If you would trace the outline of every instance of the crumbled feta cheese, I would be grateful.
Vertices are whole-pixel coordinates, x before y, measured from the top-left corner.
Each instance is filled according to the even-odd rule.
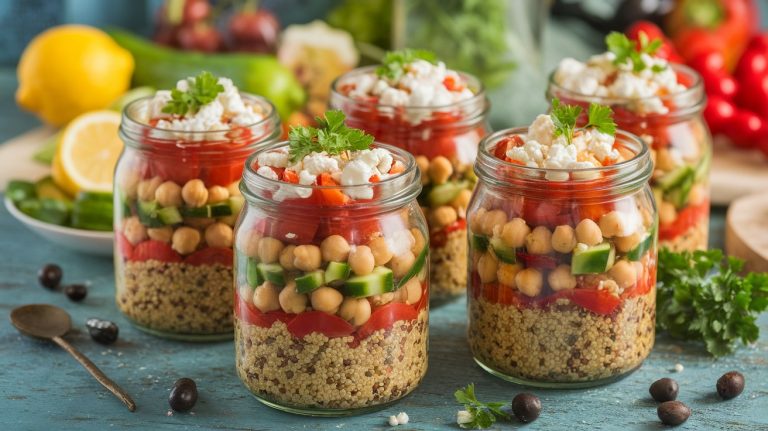
[[[396,416],[392,415],[390,417],[389,415],[388,424],[393,427],[400,425],[399,424],[399,422]]]
[[[528,128],[528,139],[534,140],[544,145],[552,145],[553,136],[555,131],[555,127],[551,117],[545,114],[540,114]]]
[[[404,412],[400,412],[397,416],[396,418],[399,424],[400,425],[404,425],[408,423],[409,421],[409,416]]]
[[[684,367],[682,364],[678,363],[676,365],[675,363],[674,370],[675,372],[679,373],[684,371]]]
[[[468,411],[464,410],[461,410],[457,412],[457,417],[456,422],[460,425],[472,422],[474,419],[473,415]]]
[[[256,172],[257,174],[269,179],[273,180],[277,180],[279,179],[278,175],[274,171],[274,170],[267,166],[260,166],[257,170]]]
[[[317,175],[313,174],[306,170],[302,170],[299,174],[299,184],[304,185],[314,185],[316,181],[317,177]]]
[[[346,164],[342,171],[341,178],[341,185],[359,185],[368,183],[370,178],[373,174],[372,168],[367,164],[360,160],[353,160]],[[351,189],[347,190],[347,193],[350,197],[360,199],[371,199],[373,196],[373,189],[369,187],[360,187],[355,190]]]
[[[289,158],[289,154],[284,151],[270,151],[261,153],[257,157],[257,161],[260,166],[266,166],[280,168],[284,168],[288,166]]]
[[[327,153],[316,153],[316,152],[306,156],[303,160],[303,166],[305,170],[316,176],[326,172],[333,172],[339,170],[339,165],[338,160],[327,156]]]
[[[415,239],[412,233],[408,230],[401,230],[392,233],[387,236],[385,240],[389,249],[395,256],[399,256],[411,250],[415,243]]]

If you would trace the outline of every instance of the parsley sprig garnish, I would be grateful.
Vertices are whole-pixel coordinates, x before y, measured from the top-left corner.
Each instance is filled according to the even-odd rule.
[[[383,62],[376,70],[377,76],[388,78],[392,80],[397,80],[404,72],[405,66],[417,60],[424,60],[434,64],[437,62],[437,56],[432,52],[427,50],[411,49],[405,49],[403,50],[387,52]]]
[[[622,33],[616,32],[612,32],[606,36],[605,41],[607,47],[609,51],[615,54],[616,58],[613,63],[618,65],[625,64],[631,61],[634,73],[644,70],[647,66],[640,55],[644,54],[653,56],[663,44],[662,39],[649,40],[647,35],[644,31],[639,33],[639,40],[637,44]],[[651,68],[653,72],[660,72],[666,68],[659,65],[655,65]]]
[[[457,418],[457,422],[460,427],[466,429],[483,429],[492,426],[499,418],[507,420],[511,419],[509,414],[501,410],[508,403],[500,402],[495,402],[485,403],[477,400],[474,390],[474,384],[470,384],[464,388],[457,390],[454,394],[456,401],[464,406],[466,413],[460,412]]]
[[[201,107],[215,100],[218,94],[224,91],[224,87],[218,83],[218,78],[209,72],[204,71],[196,77],[188,79],[189,87],[187,91],[183,91],[175,88],[171,92],[171,100],[163,107],[162,112],[180,116],[197,113]]]
[[[313,152],[325,152],[330,155],[336,155],[351,151],[368,149],[374,140],[373,136],[367,134],[361,130],[347,127],[344,122],[346,116],[339,110],[326,111],[324,117],[316,117],[317,127],[305,126],[292,126],[289,133],[289,154],[291,162],[295,163]]]
[[[759,336],[759,328],[755,323],[759,314],[768,308],[768,273],[751,273],[740,275],[745,261],[732,257],[724,257],[723,252],[717,249],[679,253],[661,249],[658,256],[657,329],[666,331],[675,338],[704,341],[707,351],[716,357],[732,353],[740,340],[744,344],[755,342]]]
[[[582,108],[577,105],[572,105],[562,104],[557,97],[552,100],[552,107],[550,115],[555,127],[554,134],[555,138],[563,135],[569,144],[572,142],[578,119],[582,112]],[[587,129],[592,128],[604,134],[615,135],[617,126],[613,119],[613,112],[611,108],[607,106],[591,103],[588,109],[588,116],[586,125],[582,128]]]

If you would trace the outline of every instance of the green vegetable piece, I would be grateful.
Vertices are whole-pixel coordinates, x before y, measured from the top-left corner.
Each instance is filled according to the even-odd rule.
[[[707,179],[710,171],[712,156],[712,150],[705,150],[704,156],[699,162],[695,170],[695,182],[700,182]]]
[[[685,183],[692,182],[696,172],[688,165],[683,165],[665,174],[655,182],[665,193]]]
[[[613,266],[615,258],[615,249],[612,243],[608,242],[603,243],[590,247],[584,250],[577,248],[574,251],[571,266],[571,271],[573,275],[586,274],[598,274],[606,272]]]
[[[158,219],[165,225],[173,225],[178,224],[183,222],[183,218],[178,208],[176,207],[166,207],[158,210],[157,215]]]
[[[187,114],[194,114],[198,112],[201,107],[215,100],[218,94],[224,91],[224,87],[218,83],[218,78],[208,71],[203,71],[194,78],[187,78],[188,88],[185,92],[174,87],[171,91],[171,100],[163,107],[162,112],[175,115],[183,116]]]
[[[337,286],[343,284],[344,281],[348,279],[351,273],[351,268],[347,263],[339,262],[329,262],[324,275],[325,283],[329,285]]]
[[[258,271],[262,279],[270,282],[278,286],[285,286],[285,272],[283,268],[278,264],[274,264],[258,263],[257,266]]]
[[[113,202],[113,194],[105,192],[95,192],[81,191],[76,195],[75,201],[104,201]]]
[[[137,207],[137,213],[140,223],[147,227],[154,228],[165,226],[158,216],[159,204],[155,201],[147,201],[149,202],[139,201]]]
[[[70,217],[71,204],[67,202],[56,199],[48,198],[30,199],[19,202],[18,207],[21,212],[35,219],[48,223],[62,226],[67,225]]]
[[[231,215],[238,215],[242,210],[244,206],[245,200],[243,196],[231,196],[227,202]]]
[[[43,145],[33,156],[34,160],[45,165],[51,165],[57,151],[58,142],[63,132],[61,128],[61,130],[53,135],[46,139]]]
[[[432,207],[446,205],[455,199],[462,190],[468,189],[468,183],[464,181],[457,182],[453,181],[451,181],[432,187],[427,194],[427,198],[428,204]]]
[[[606,46],[610,52],[614,53],[616,57],[613,63],[618,65],[631,63],[633,67],[633,72],[639,72],[645,69],[649,66],[643,60],[641,54],[646,54],[652,57],[663,44],[663,41],[658,38],[650,41],[645,33],[641,32],[639,38],[639,44],[637,44],[622,33],[614,31],[607,35],[605,39]],[[659,72],[665,69],[653,66],[653,72]]]
[[[429,246],[426,244],[415,260],[413,265],[403,277],[399,281],[397,285],[398,289],[403,286],[412,278],[421,272],[425,265],[427,260],[429,250]]]
[[[479,251],[486,251],[489,245],[489,241],[486,236],[475,234],[471,234],[471,244],[472,248]]]
[[[491,402],[487,403],[479,401],[476,397],[475,393],[474,384],[469,385],[456,391],[454,395],[457,402],[463,405],[465,410],[468,414],[470,420],[457,422],[459,426],[464,429],[483,429],[491,427],[498,419],[511,420],[510,415],[502,409],[508,404],[504,402]]]
[[[503,243],[499,237],[493,237],[490,241],[490,245],[493,249],[494,253],[499,260],[505,263],[513,264],[517,262],[516,250],[514,247],[510,247]]]
[[[647,252],[651,247],[653,243],[654,237],[654,233],[647,233],[643,238],[635,247],[626,254],[626,257],[631,261],[639,261]]]
[[[76,228],[83,229],[101,231],[111,231],[113,228],[113,204],[112,200],[79,199],[75,201],[72,207],[71,225]]]
[[[37,197],[41,199],[47,198],[59,200],[67,202],[71,202],[70,197],[62,189],[58,187],[50,176],[47,176],[37,181],[35,185]]]
[[[417,60],[424,60],[434,64],[437,64],[437,56],[432,52],[426,50],[408,49],[387,52],[381,66],[376,69],[377,75],[394,81],[400,78],[403,74],[407,66]]]
[[[14,204],[18,204],[20,201],[32,199],[36,199],[37,196],[35,184],[27,181],[17,180],[10,180],[7,186],[5,193]]]
[[[371,273],[363,276],[356,276],[347,280],[344,285],[344,291],[345,295],[360,298],[386,293],[395,290],[393,279],[394,279],[392,270],[382,266],[374,268]]]
[[[246,282],[250,287],[255,288],[262,284],[264,282],[264,278],[258,268],[258,261],[253,258],[248,258],[246,265]]]
[[[316,270],[304,274],[303,276],[298,277],[295,279],[297,292],[300,293],[309,293],[316,289],[320,287],[324,284],[324,270]]]
[[[344,122],[346,116],[339,110],[326,111],[324,117],[316,117],[317,128],[310,126],[296,126],[291,128],[289,134],[289,153],[291,161],[295,162],[314,152],[325,152],[331,155],[337,155],[349,151],[369,149],[375,138],[361,130],[347,127]]]
[[[206,205],[195,208],[187,207],[183,207],[179,210],[181,215],[184,217],[197,218],[210,218],[228,216],[232,214],[232,208],[229,201],[226,202]]]

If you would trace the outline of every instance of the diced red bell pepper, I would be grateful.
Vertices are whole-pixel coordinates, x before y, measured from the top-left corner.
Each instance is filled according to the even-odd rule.
[[[686,232],[703,218],[709,214],[709,201],[704,201],[703,203],[693,206],[688,206],[678,213],[678,216],[674,222],[669,224],[659,224],[659,240],[673,240]]]
[[[265,314],[241,298],[237,292],[235,292],[234,310],[235,316],[246,323],[264,328],[270,328],[275,322],[280,321],[288,324],[295,318],[296,314],[289,314],[282,311],[272,311]]]
[[[430,246],[436,248],[444,247],[447,242],[447,238],[450,233],[461,230],[466,230],[466,219],[458,219],[457,221],[449,225],[444,227],[438,231],[430,233]]]
[[[347,204],[351,198],[343,193],[341,189],[326,189],[322,188],[317,190],[321,195],[323,203],[326,205],[334,206]],[[338,186],[338,183],[327,173],[321,173],[318,178],[318,184],[321,186]]]
[[[138,262],[142,262],[150,260],[155,260],[167,263],[177,263],[182,261],[182,257],[177,252],[172,249],[170,245],[164,242],[153,240],[148,240],[140,243],[135,246],[131,255],[131,261]]]
[[[608,291],[602,290],[579,288],[557,292],[549,296],[548,300],[553,302],[560,298],[565,298],[577,305],[596,314],[605,315],[610,315],[618,308],[621,303],[621,299],[615,296]]]
[[[231,248],[213,247],[206,247],[191,254],[184,259],[185,263],[196,266],[205,265],[211,265],[218,264],[229,267],[232,267],[234,262],[233,250]]]
[[[389,303],[374,310],[369,319],[365,324],[358,329],[357,338],[362,340],[368,337],[375,332],[384,329],[392,328],[395,322],[402,321],[411,321],[417,319],[418,313],[413,306],[403,303]]]
[[[300,313],[288,324],[288,330],[295,338],[301,338],[314,332],[320,333],[330,338],[343,337],[351,335],[356,330],[352,325],[340,317],[323,312],[314,310]]]

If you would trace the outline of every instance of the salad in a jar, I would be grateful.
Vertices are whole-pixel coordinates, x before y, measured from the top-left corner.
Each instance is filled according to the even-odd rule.
[[[585,106],[591,102],[609,105],[614,109],[618,126],[639,136],[650,146],[654,169],[650,182],[658,204],[660,221],[659,240],[661,245],[675,251],[703,249],[707,247],[709,216],[709,171],[711,160],[711,137],[701,114],[705,104],[705,94],[700,76],[688,67],[671,63],[654,55],[663,43],[660,39],[651,40],[642,33],[636,43],[620,33],[612,33],[606,37],[607,52],[593,56],[584,62],[571,58],[564,58],[550,78],[549,96]]]
[[[157,91],[154,96],[138,100],[125,108],[120,133],[126,145],[115,172],[116,300],[119,309],[140,328],[159,335],[195,340],[232,337],[233,228],[244,202],[238,186],[245,159],[252,153],[255,145],[276,140],[280,129],[274,109],[265,99],[240,93],[230,80],[205,73],[179,81],[175,89]]]
[[[468,213],[470,234],[469,343],[476,361],[492,373],[512,381],[541,386],[569,386],[590,385],[620,376],[640,365],[653,346],[654,330],[657,218],[647,179],[652,171],[648,150],[636,136],[617,130],[608,107],[590,104],[586,127],[575,127],[582,108],[561,104],[555,99],[550,115],[539,115],[528,128],[502,130],[483,140],[476,169],[480,180]]]
[[[373,143],[373,137],[345,126],[343,113],[330,110],[324,118],[317,118],[318,127],[292,127],[289,141],[262,148],[247,163],[242,188],[247,204],[235,235],[236,271],[235,328],[237,372],[246,387],[261,400],[276,408],[314,415],[338,415],[384,405],[407,395],[418,385],[427,369],[428,260],[429,250],[424,218],[415,200],[421,188],[415,160],[407,153],[389,145]]]
[[[430,229],[432,300],[445,300],[460,295],[466,289],[466,211],[476,179],[472,170],[479,140],[489,131],[487,124],[488,103],[481,83],[472,76],[449,69],[430,52],[416,50],[389,52],[381,66],[360,68],[344,75],[334,83],[331,105],[344,111],[350,126],[360,128],[375,136],[376,140],[404,149],[414,155],[421,174],[423,190],[418,200],[424,211]]]

